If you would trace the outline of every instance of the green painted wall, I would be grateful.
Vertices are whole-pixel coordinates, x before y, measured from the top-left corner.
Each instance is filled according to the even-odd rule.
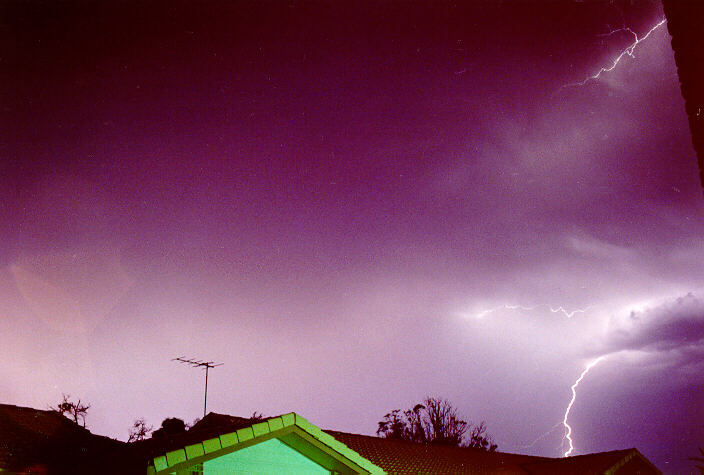
[[[276,439],[269,440],[231,453],[203,463],[203,475],[238,474],[279,474],[284,473],[293,475],[300,474],[331,474],[327,470]]]

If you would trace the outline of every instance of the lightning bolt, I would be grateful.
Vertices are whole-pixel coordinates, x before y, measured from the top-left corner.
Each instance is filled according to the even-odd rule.
[[[557,423],[548,431],[540,436],[527,446],[523,446],[525,449],[531,447],[554,431],[560,425],[564,426],[565,432],[562,445],[564,448],[564,441],[568,441],[569,449],[562,455],[565,457],[569,456],[574,450],[573,440],[571,439],[572,429],[568,422],[568,416],[576,400],[576,390],[578,386],[591,369],[601,361],[606,358],[606,354],[590,362],[586,367],[579,377],[571,387],[572,397],[565,411],[564,416],[562,421]],[[505,304],[477,313],[474,318],[480,319],[495,312],[502,310],[520,310],[531,311],[540,308],[547,308],[553,313],[562,313],[566,318],[571,318],[576,314],[581,313],[585,313],[591,308],[595,307],[595,305],[591,305],[583,309],[578,309],[570,311],[561,306],[555,307],[548,304],[541,304],[530,306]]]
[[[584,313],[594,306],[592,304],[584,309],[578,309],[571,311],[567,311],[563,306],[554,307],[548,304],[540,304],[532,306],[513,305],[507,304],[503,304],[503,305],[480,312],[475,315],[476,318],[480,319],[490,314],[504,309],[511,310],[516,310],[518,309],[527,311],[531,311],[540,308],[548,308],[551,313],[561,313],[569,319],[578,313]]]
[[[666,19],[663,19],[654,26],[640,39],[634,31],[629,28],[620,28],[602,36],[609,36],[617,32],[624,31],[632,34],[634,39],[632,43],[615,58],[610,66],[599,69],[595,74],[588,76],[582,81],[568,84],[561,86],[560,90],[564,88],[582,86],[593,80],[598,80],[602,74],[613,70],[625,56],[629,56],[635,58],[634,52],[638,45],[649,37],[653,32],[666,23]]]
[[[572,407],[576,399],[576,389],[579,384],[592,368],[601,361],[607,357],[605,356],[600,356],[600,357],[589,363],[579,377],[571,387],[572,397],[566,409],[562,423],[566,430],[564,438],[569,442],[569,449],[564,453],[564,457],[568,456],[573,452],[574,448],[573,442],[571,438],[572,429],[567,420]]]

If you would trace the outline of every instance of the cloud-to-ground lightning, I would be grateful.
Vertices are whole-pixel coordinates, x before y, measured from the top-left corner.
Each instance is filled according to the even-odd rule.
[[[625,31],[633,35],[634,41],[618,55],[616,57],[613,61],[610,66],[600,68],[595,74],[588,76],[582,81],[572,83],[564,85],[559,89],[570,87],[583,86],[590,81],[599,79],[602,74],[614,70],[623,58],[626,55],[635,58],[634,52],[638,45],[649,37],[653,32],[666,23],[666,19],[663,19],[650,29],[643,37],[639,38],[637,34],[629,28],[620,28],[609,33],[604,36],[609,36],[617,32]]]
[[[605,356],[601,356],[589,363],[579,377],[571,387],[572,397],[565,411],[562,423],[565,429],[565,438],[569,444],[569,449],[564,453],[564,457],[568,456],[573,452],[574,448],[573,442],[571,438],[572,429],[568,422],[567,423],[569,414],[576,400],[576,389],[579,384],[593,367],[607,357]]]
[[[540,304],[532,306],[513,305],[507,304],[503,304],[503,305],[479,312],[474,316],[479,319],[480,319],[492,313],[494,313],[500,310],[517,310],[517,309],[529,311],[544,307],[549,309],[551,313],[561,313],[569,319],[578,313],[584,313],[594,306],[589,306],[583,309],[577,309],[570,311],[566,310],[563,306],[554,307],[548,304]]]

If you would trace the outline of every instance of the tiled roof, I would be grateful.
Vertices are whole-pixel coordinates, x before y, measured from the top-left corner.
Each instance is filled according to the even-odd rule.
[[[662,473],[635,448],[612,451],[555,459],[546,462],[530,463],[523,466],[529,473],[537,475],[554,475],[567,473],[577,475],[628,473],[657,474]]]
[[[405,441],[333,431],[325,431],[390,474],[485,474],[489,473],[512,474],[524,474],[529,473],[520,466],[525,463],[551,460],[546,458],[496,452],[490,453],[476,449],[427,445]]]
[[[562,474],[585,475],[629,473],[656,474],[661,472],[635,449],[621,450],[563,458],[551,458],[495,452],[491,453],[469,448],[426,445],[405,441],[331,431],[325,431],[390,474],[520,474],[543,475]]]

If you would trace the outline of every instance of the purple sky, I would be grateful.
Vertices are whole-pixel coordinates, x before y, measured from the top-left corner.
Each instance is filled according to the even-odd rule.
[[[570,417],[576,454],[636,446],[665,472],[683,470],[704,440],[704,205],[667,27],[658,28],[613,70],[582,86],[566,87],[609,65],[634,39],[624,26],[642,36],[664,17],[659,3],[477,3],[462,8],[450,3],[155,2],[148,7],[128,3],[4,2],[0,4],[0,155],[0,359],[0,402],[45,408],[66,393],[90,402],[89,429],[124,440],[134,418],[144,417],[155,426],[170,415],[190,421],[202,415],[203,373],[169,360],[180,355],[224,362],[210,376],[208,410],[236,415],[297,411],[320,427],[373,435],[377,422],[392,408],[406,409],[429,394],[448,398],[473,422],[484,420],[502,450],[559,457],[566,449],[561,421],[571,396],[570,387],[591,360],[608,354],[582,381]]]

